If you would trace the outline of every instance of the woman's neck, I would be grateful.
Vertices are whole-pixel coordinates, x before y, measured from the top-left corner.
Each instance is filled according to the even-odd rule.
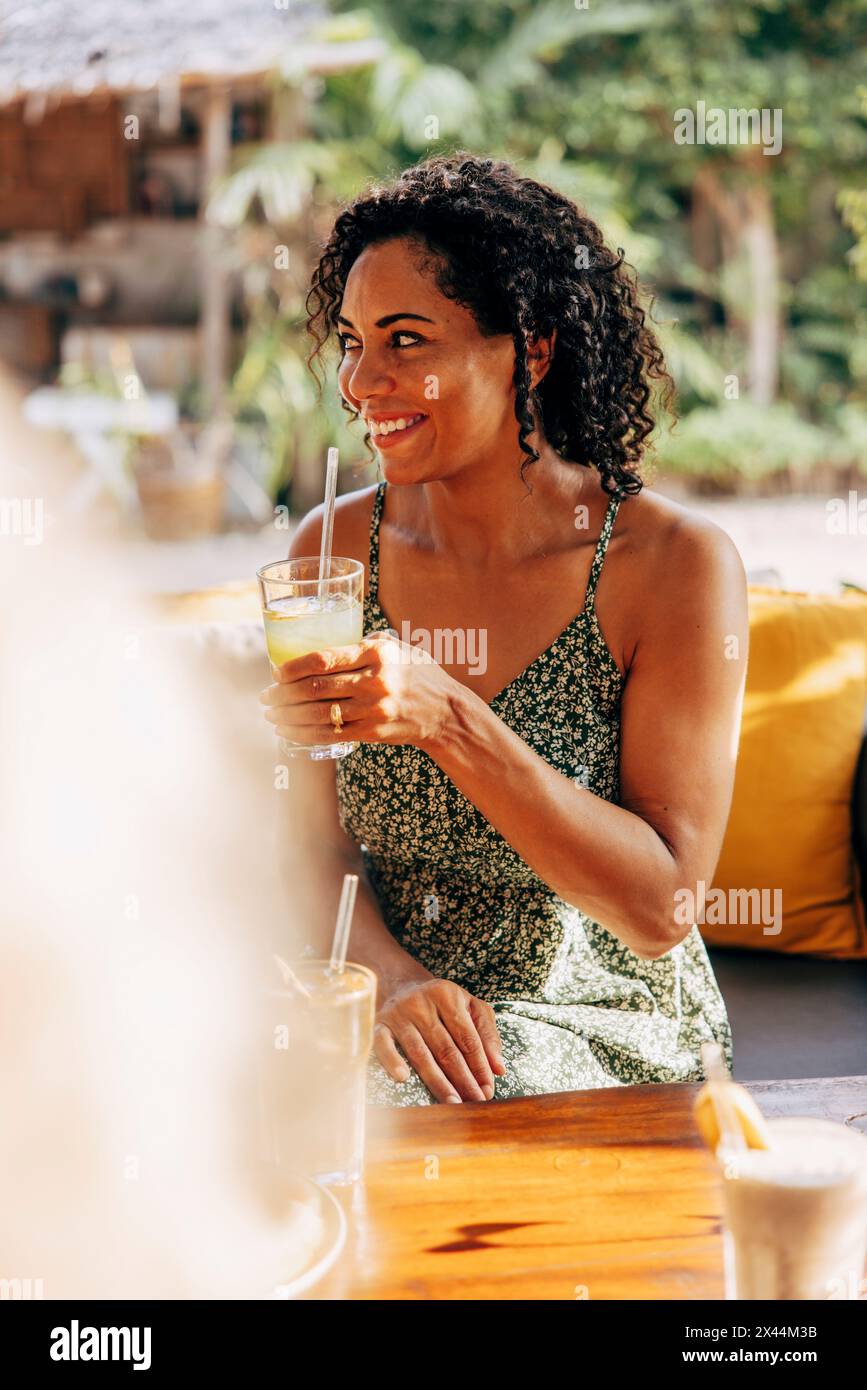
[[[443,555],[453,554],[462,564],[483,569],[503,563],[518,564],[534,556],[556,551],[575,533],[577,506],[587,505],[589,513],[602,492],[598,476],[589,469],[563,460],[547,444],[539,459],[525,469],[526,484],[521,478],[520,463],[506,470],[500,461],[495,471],[475,463],[446,478],[394,490],[389,497],[390,521],[413,533],[414,539]]]

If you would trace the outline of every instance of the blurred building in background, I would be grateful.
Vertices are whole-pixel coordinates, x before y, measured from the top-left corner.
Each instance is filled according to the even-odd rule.
[[[268,457],[260,433],[239,429],[227,396],[242,350],[244,258],[208,213],[208,197],[257,149],[289,150],[306,135],[306,113],[323,76],[371,62],[380,47],[374,40],[329,39],[322,5],[235,0],[217,6],[198,0],[180,6],[160,0],[120,15],[104,0],[84,0],[74,8],[49,0],[34,5],[4,4],[0,17],[0,356],[26,387],[44,384],[27,409],[35,424],[74,435],[96,480],[114,490],[119,501],[141,506],[151,535],[168,537],[213,532],[222,524],[228,483],[235,514],[264,522],[272,516]],[[304,189],[294,189],[286,217],[299,237],[306,230]],[[294,246],[285,246],[283,271],[302,276]]]

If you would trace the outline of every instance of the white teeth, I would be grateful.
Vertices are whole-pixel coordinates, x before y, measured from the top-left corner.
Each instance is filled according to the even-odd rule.
[[[420,413],[414,416],[379,422],[370,420],[370,433],[375,436],[389,434],[398,430],[403,430],[427,417]]]

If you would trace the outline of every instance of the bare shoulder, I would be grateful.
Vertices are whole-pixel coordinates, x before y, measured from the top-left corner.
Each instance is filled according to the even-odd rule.
[[[361,561],[366,567],[369,559],[369,539],[372,508],[377,484],[337,497],[335,507],[332,553]],[[320,503],[303,516],[292,536],[288,558],[318,555],[320,548],[324,509],[324,504]]]
[[[636,496],[630,497],[621,509],[618,527],[623,542],[624,568],[631,569],[630,582],[646,582],[669,590],[687,584],[690,588],[709,580],[728,581],[738,587],[747,583],[742,559],[731,537],[718,525],[694,511],[657,493],[646,489]]]
[[[747,584],[742,558],[730,536],[711,520],[647,488],[637,495],[628,497],[620,509],[614,535],[620,533],[617,593],[623,627],[623,649],[628,662],[642,633],[660,640],[681,640],[689,627],[723,624],[728,631],[745,629]]]

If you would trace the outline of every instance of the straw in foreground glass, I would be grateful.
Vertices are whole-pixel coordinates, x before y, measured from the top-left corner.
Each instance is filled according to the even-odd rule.
[[[358,560],[331,556],[336,489],[338,451],[332,447],[328,452],[322,538],[320,556],[274,562],[257,571],[269,658],[274,668],[303,655],[329,647],[353,645],[362,639],[364,566]],[[348,740],[308,745],[281,738],[280,747],[287,756],[309,757],[315,760],[341,758],[352,752],[356,745]]]
[[[708,1082],[696,1098],[696,1118],[706,1142],[716,1155],[722,1187],[725,1294],[727,1300],[853,1300],[863,1295],[865,1258],[867,1254],[867,1137],[844,1125],[810,1117],[764,1118],[747,1091],[728,1078],[718,1045],[706,1044],[701,1050]]]
[[[346,962],[347,945],[359,876],[347,873],[344,880],[330,960],[300,959],[290,965],[277,958],[284,989],[269,992],[266,1022],[268,1037],[263,1105],[266,1158],[279,1168],[339,1186],[357,1181],[363,1173],[366,1103],[366,1071],[373,1040],[376,976],[366,967]]]

